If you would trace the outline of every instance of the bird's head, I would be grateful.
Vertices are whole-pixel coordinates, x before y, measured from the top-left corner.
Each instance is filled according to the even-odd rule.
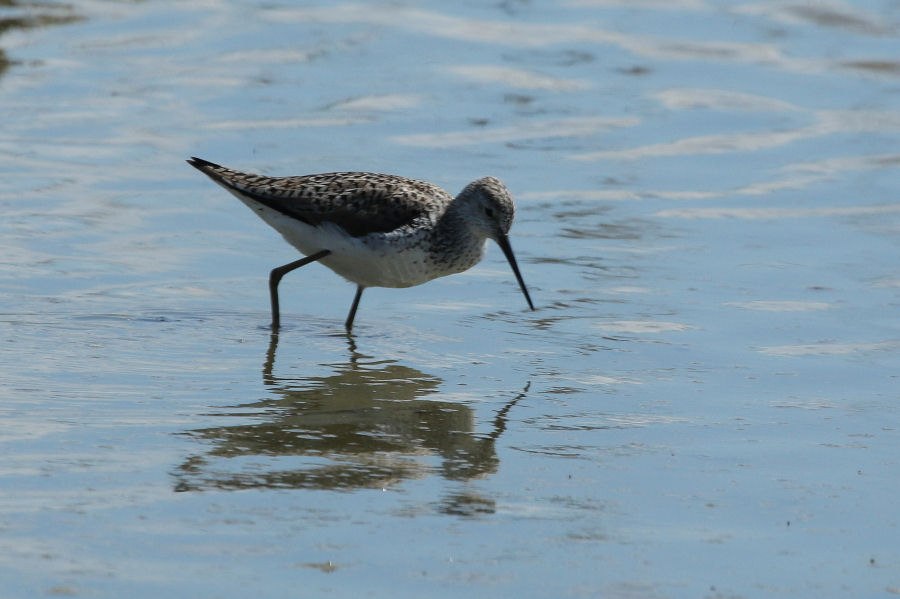
[[[511,196],[505,185],[497,178],[488,176],[479,179],[468,184],[457,197],[461,210],[471,230],[478,235],[498,241],[500,237],[505,237],[508,233],[512,224],[515,212],[515,207]]]
[[[511,267],[530,308],[534,310],[530,296],[518,267],[508,236],[514,218],[515,208],[511,195],[505,185],[498,179],[489,176],[481,178],[467,185],[457,197],[455,201],[459,206],[460,215],[465,219],[467,228],[480,237],[493,239],[501,248]]]

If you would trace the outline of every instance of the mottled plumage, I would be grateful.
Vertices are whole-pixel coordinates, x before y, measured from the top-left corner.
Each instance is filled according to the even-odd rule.
[[[345,325],[350,330],[362,290],[367,287],[409,287],[443,276],[464,271],[478,263],[483,256],[486,238],[494,239],[503,249],[530,307],[534,309],[518,268],[507,237],[515,211],[509,192],[498,179],[487,177],[472,182],[455,198],[439,187],[427,182],[390,175],[360,172],[345,172],[286,177],[270,177],[240,172],[193,157],[188,162],[245,203],[307,257],[273,270],[270,279],[274,329],[279,325],[277,285],[283,275],[312,261],[319,261],[358,286],[357,294]]]

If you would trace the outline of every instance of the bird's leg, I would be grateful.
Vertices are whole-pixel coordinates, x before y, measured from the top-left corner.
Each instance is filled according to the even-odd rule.
[[[358,285],[356,293],[349,313],[347,318],[345,322],[345,326],[348,332],[351,330],[360,299],[364,289],[365,289],[362,285]]]
[[[330,254],[331,250],[325,249],[316,253],[282,266],[273,269],[270,274],[269,283],[272,311],[272,323],[271,327],[273,331],[277,331],[280,326],[280,317],[278,291],[278,285],[283,276],[290,272],[307,264],[321,259]]]

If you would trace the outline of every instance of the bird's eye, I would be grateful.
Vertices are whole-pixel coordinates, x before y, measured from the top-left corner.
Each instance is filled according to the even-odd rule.
[[[493,218],[494,216],[494,212],[492,208],[485,208],[485,213],[489,218]]]

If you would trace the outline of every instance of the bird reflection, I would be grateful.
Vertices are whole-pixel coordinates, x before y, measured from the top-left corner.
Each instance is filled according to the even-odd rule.
[[[278,335],[272,334],[261,375],[270,392],[266,398],[223,411],[222,416],[238,416],[242,423],[185,431],[187,435],[211,443],[207,452],[188,458],[175,472],[177,492],[211,489],[298,488],[349,490],[359,488],[382,488],[406,479],[423,478],[435,473],[451,481],[464,481],[496,472],[499,462],[494,443],[505,429],[508,411],[527,393],[528,387],[496,413],[490,432],[475,432],[475,411],[459,402],[441,400],[439,388],[443,380],[392,360],[376,360],[357,351],[353,335],[347,335],[349,361],[333,365],[330,376],[290,378],[274,374]],[[492,511],[492,501],[462,497],[445,497],[447,512]]]

